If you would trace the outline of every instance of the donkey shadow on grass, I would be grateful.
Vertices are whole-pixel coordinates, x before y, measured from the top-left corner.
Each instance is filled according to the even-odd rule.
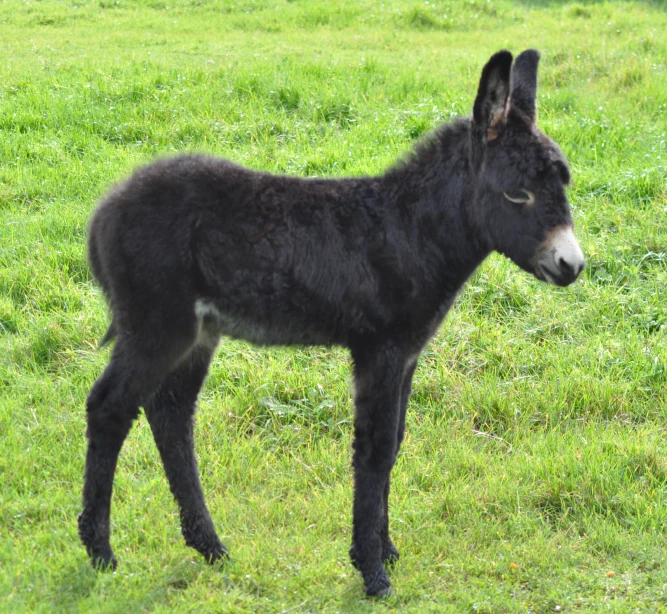
[[[574,235],[565,187],[571,176],[561,151],[535,126],[538,51],[528,49],[514,60],[508,50],[495,54],[484,67],[471,117],[444,124],[418,146],[411,157],[376,178],[306,179],[251,171],[219,158],[185,155],[148,165],[111,191],[94,212],[89,231],[89,257],[92,270],[109,302],[113,318],[104,342],[117,339],[108,365],[87,399],[88,445],[79,533],[95,568],[117,566],[109,541],[112,486],[119,450],[143,406],[179,509],[184,541],[212,563],[227,557],[205,504],[194,453],[193,422],[196,400],[221,335],[264,345],[339,345],[349,349],[354,363],[355,403],[353,455],[354,489],[351,559],[371,596],[387,595],[392,588],[385,567],[400,557],[389,535],[390,474],[404,435],[405,415],[418,356],[446,315],[463,283],[492,251],[496,250],[539,279],[562,287],[574,282],[584,267],[584,258]]]
[[[124,605],[126,611],[151,611],[156,605],[167,603],[170,596],[177,592],[185,591],[200,578],[204,570],[195,568],[189,563],[178,564],[171,569],[154,561],[156,569],[164,570],[161,577],[153,578],[149,586],[144,586],[134,594],[114,597],[115,608],[119,611]],[[79,564],[62,568],[52,598],[60,611],[79,611],[86,603],[90,607],[91,603],[100,599],[101,589],[105,585],[98,574],[95,574],[87,563],[85,568]],[[118,586],[118,580],[126,586],[139,583],[129,581],[125,578],[116,578],[113,582],[114,586]]]

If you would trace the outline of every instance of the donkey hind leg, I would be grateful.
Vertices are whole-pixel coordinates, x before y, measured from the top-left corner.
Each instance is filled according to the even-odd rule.
[[[194,339],[188,339],[175,335],[162,337],[167,341],[160,347],[136,344],[138,349],[132,348],[124,337],[118,338],[109,364],[102,375],[93,386],[87,400],[87,434],[88,443],[83,494],[83,510],[78,518],[78,533],[95,568],[115,568],[117,563],[109,543],[110,531],[110,509],[114,475],[119,453],[133,421],[138,416],[139,408],[156,390],[160,382],[188,349]],[[153,347],[149,357],[145,351],[146,347]]]
[[[383,551],[384,493],[396,456],[402,382],[405,362],[400,354],[392,348],[377,348],[373,351],[353,352],[356,393],[355,404],[355,423],[353,465],[354,474],[353,536],[350,557],[354,565],[362,574],[367,596],[383,596],[391,593],[391,585],[382,562]]]
[[[167,377],[144,409],[159,450],[172,492],[179,506],[182,531],[186,544],[200,552],[210,564],[228,557],[228,551],[219,539],[207,508],[200,482],[194,450],[193,429],[196,398],[205,378],[214,349],[206,346],[197,346],[182,364]]]
[[[381,527],[382,559],[385,564],[392,565],[398,561],[400,555],[397,549],[392,542],[389,535],[389,512],[388,504],[390,489],[390,480],[388,479],[386,483],[383,495],[383,508],[384,512],[383,521]],[[399,411],[399,420],[397,434],[397,440],[396,453],[397,455],[404,437],[405,427],[406,412],[412,386],[412,380],[417,364],[417,359],[407,365],[402,384],[401,391]]]

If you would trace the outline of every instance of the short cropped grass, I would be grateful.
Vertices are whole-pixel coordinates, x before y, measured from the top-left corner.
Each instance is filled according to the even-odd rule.
[[[190,0],[5,0],[0,6],[0,610],[7,612],[667,612],[667,184],[667,7],[663,2],[530,0],[330,1]],[[348,356],[340,349],[261,349],[224,340],[200,400],[196,446],[210,509],[234,562],[214,569],[181,543],[177,512],[145,420],[139,419],[121,454],[112,511],[112,543],[121,562],[116,573],[95,574],[76,535],[85,448],[84,398],[109,356],[96,348],[109,320],[85,261],[86,222],[100,195],[142,163],[181,151],[213,152],[253,168],[305,176],[378,174],[438,123],[471,110],[481,67],[492,53],[504,47],[516,52],[533,45],[542,51],[538,122],[568,155],[574,175],[569,194],[587,265],[583,278],[567,290],[542,285],[500,257],[491,257],[477,272],[420,362],[409,412],[407,438],[393,475],[392,527],[402,558],[392,574],[396,595],[377,603],[363,598],[362,582],[346,558],[350,540],[352,416]]]

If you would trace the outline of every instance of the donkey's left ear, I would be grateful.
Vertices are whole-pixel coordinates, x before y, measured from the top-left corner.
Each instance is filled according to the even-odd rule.
[[[498,135],[498,129],[505,118],[506,106],[510,90],[510,74],[512,63],[512,54],[508,51],[503,50],[493,55],[483,69],[476,98],[473,109],[473,122],[475,130],[481,135],[484,142],[495,140]]]
[[[521,53],[516,59],[511,72],[511,83],[510,106],[520,110],[531,122],[535,123],[536,117],[536,104],[537,74],[540,55],[538,51],[533,49],[529,49]]]

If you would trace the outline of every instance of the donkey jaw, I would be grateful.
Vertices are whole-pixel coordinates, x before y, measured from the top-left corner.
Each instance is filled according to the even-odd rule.
[[[567,286],[576,280],[584,267],[584,257],[576,239],[571,225],[557,227],[551,231],[541,245],[538,247],[534,261],[534,273],[537,278],[554,285]]]

